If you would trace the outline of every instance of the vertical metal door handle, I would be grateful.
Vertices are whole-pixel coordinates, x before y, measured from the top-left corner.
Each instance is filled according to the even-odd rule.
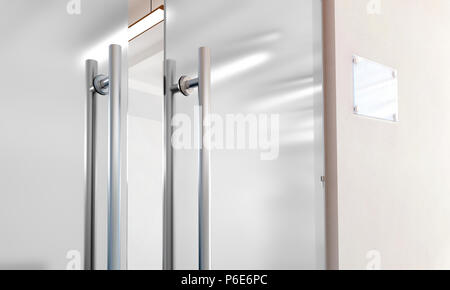
[[[200,170],[199,175],[200,177],[199,188],[199,266],[200,270],[211,270],[211,264],[211,207],[210,192],[211,194],[210,173],[210,164],[211,154],[209,146],[211,140],[206,139],[211,135],[207,131],[209,127],[211,80],[211,62],[210,49],[202,46],[199,50],[199,69],[198,88],[199,104],[201,108],[202,115],[201,120],[202,124],[200,125],[201,131],[202,144],[200,152]]]
[[[86,162],[87,214],[86,224],[87,230],[86,237],[86,260],[85,264],[87,269],[94,269],[95,205],[95,156],[96,148],[95,140],[96,134],[95,129],[96,125],[95,118],[95,94],[105,95],[109,94],[108,137],[108,240],[107,252],[108,258],[107,264],[108,270],[119,270],[121,265],[120,223],[121,209],[121,93],[122,59],[122,51],[121,46],[113,44],[109,48],[109,76],[101,75],[97,75],[98,63],[94,60],[87,60],[86,65],[88,89],[87,112]]]
[[[165,94],[164,125],[165,129],[164,148],[165,152],[164,171],[164,199],[163,244],[163,270],[174,270],[174,235],[173,212],[173,150],[171,141],[172,133],[173,101],[173,96],[177,93],[181,93],[186,96],[191,94],[193,88],[198,87],[199,104],[201,107],[201,124],[199,124],[202,139],[200,143],[201,147],[199,154],[199,176],[198,199],[199,211],[198,215],[199,221],[199,270],[211,270],[211,203],[210,196],[211,192],[210,175],[210,140],[207,140],[208,135],[210,108],[211,76],[211,58],[210,49],[202,46],[199,50],[199,73],[198,78],[194,79],[183,76],[175,84],[176,64],[174,60],[167,60],[165,64]]]
[[[98,68],[98,63],[94,60],[86,60],[86,81],[87,87],[86,110],[86,130],[85,143],[86,141],[85,158],[85,179],[86,191],[85,226],[86,230],[85,237],[85,243],[84,270],[95,270],[95,187],[95,166],[96,155],[95,157],[96,147],[95,139],[96,133],[96,105],[95,90],[93,86],[93,80],[97,74]]]
[[[108,197],[109,201],[108,222],[108,270],[120,270],[120,265],[121,248],[120,241],[120,230],[121,198],[121,145],[121,95],[122,51],[120,45],[111,45],[109,49],[109,172],[108,179],[109,193]]]
[[[171,141],[173,131],[172,127],[173,107],[173,96],[175,93],[171,88],[171,87],[175,79],[176,62],[172,60],[166,60],[165,65],[165,73],[164,122],[164,170],[163,175],[164,177],[163,215],[163,270],[174,270],[174,235],[173,212],[173,149]]]

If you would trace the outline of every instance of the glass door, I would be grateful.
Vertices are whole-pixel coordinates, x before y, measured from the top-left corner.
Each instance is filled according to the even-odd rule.
[[[164,23],[158,23],[146,32],[135,38],[129,44],[128,64],[129,68],[129,75],[128,138],[128,250],[128,270],[162,270],[162,265],[163,187],[162,189],[163,135],[162,125],[163,115],[163,96],[164,28]],[[146,17],[154,17],[156,10]]]
[[[165,45],[165,83],[166,143],[164,209],[164,269],[325,269],[325,218],[324,187],[322,181],[324,170],[321,1],[307,0],[264,1],[258,0],[232,1],[220,0],[166,0]]]
[[[120,248],[121,232],[117,230],[117,215],[111,213],[111,204],[117,209],[126,199],[126,182],[119,166],[125,166],[126,160],[119,161],[120,142],[125,147],[124,132],[112,132],[111,128],[120,130],[119,118],[115,118],[112,127],[108,122],[109,108],[119,109],[126,106],[126,81],[119,85],[116,81],[121,78],[126,79],[127,70],[119,68],[117,60],[125,57],[127,45],[127,0],[91,0],[87,1],[65,0],[16,0],[0,2],[0,34],[3,40],[0,50],[0,229],[0,269],[106,269],[109,262],[115,268],[125,265],[127,259],[121,259]],[[109,75],[109,91],[119,96],[122,91],[122,101],[119,97],[110,103],[107,95],[103,96],[92,91],[92,78],[96,73],[108,75],[112,65],[108,61],[108,48],[110,44],[117,44],[110,54],[114,57],[114,75]],[[92,64],[91,76],[86,77],[86,62],[90,58]],[[109,138],[113,139],[114,146],[108,148]],[[123,189],[123,197],[121,201],[119,186]],[[115,240],[112,248],[107,240]],[[113,224],[108,222],[112,217],[116,218]]]

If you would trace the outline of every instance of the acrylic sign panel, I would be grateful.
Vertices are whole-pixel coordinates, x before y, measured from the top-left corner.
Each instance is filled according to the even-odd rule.
[[[399,120],[398,111],[398,91],[397,70],[359,56],[353,56],[353,63],[354,85],[354,113],[358,115],[396,122]]]

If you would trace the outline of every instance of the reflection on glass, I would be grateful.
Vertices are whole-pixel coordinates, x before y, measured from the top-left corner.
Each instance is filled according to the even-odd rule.
[[[128,268],[134,270],[162,270],[162,156],[162,142],[163,70],[163,24],[159,24],[131,41],[129,49],[129,89],[128,128],[128,250]]]

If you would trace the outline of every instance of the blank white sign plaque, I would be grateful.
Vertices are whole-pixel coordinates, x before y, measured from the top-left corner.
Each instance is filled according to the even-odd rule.
[[[397,71],[392,68],[364,58],[356,55],[353,58],[354,102],[354,113],[358,115],[389,121],[398,122],[399,118],[398,113],[398,90]]]

